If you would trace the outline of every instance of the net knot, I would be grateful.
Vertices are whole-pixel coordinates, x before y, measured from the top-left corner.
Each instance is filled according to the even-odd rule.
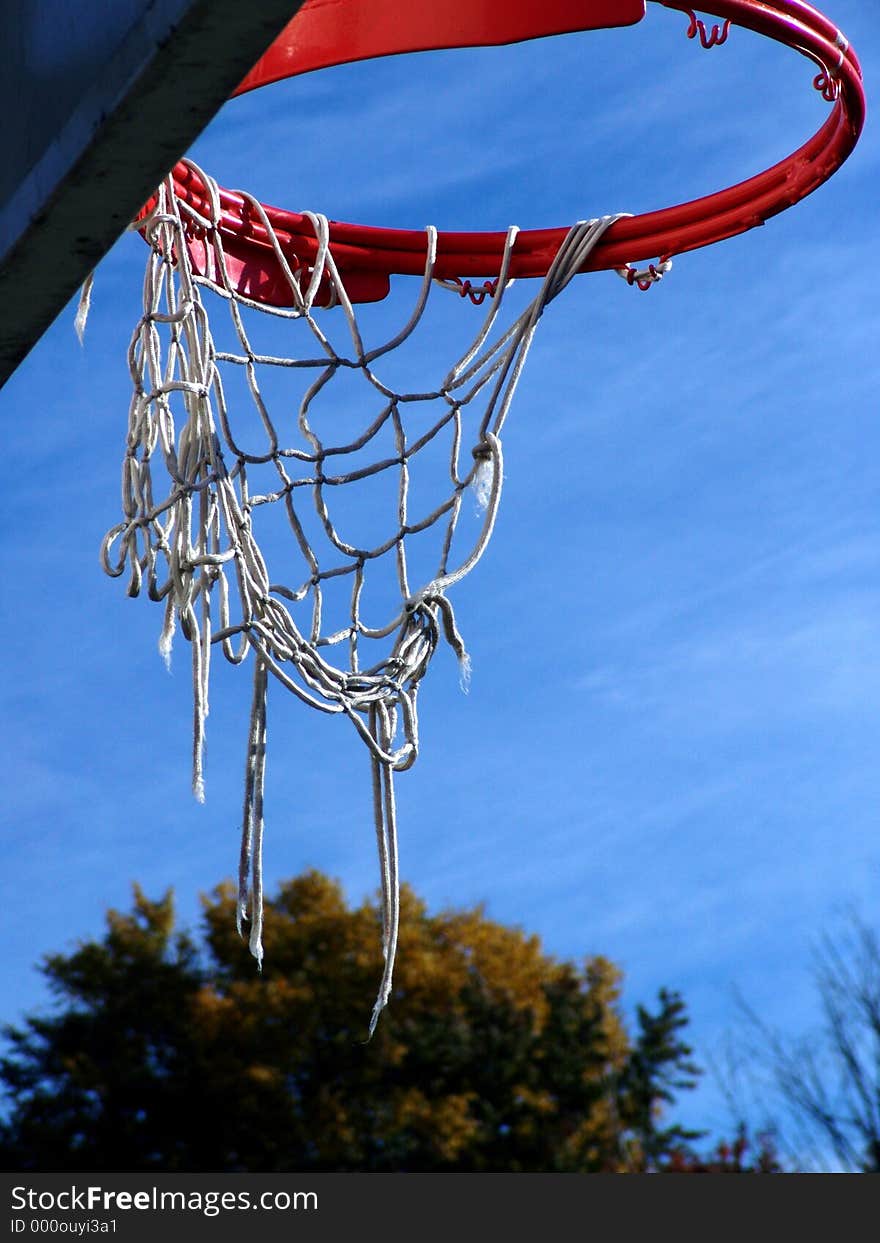
[[[482,440],[472,448],[471,452],[474,459],[478,462],[491,462],[495,455],[492,445],[487,440]]]

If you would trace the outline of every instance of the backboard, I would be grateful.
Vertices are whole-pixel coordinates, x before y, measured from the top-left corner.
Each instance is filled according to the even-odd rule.
[[[0,0],[0,26],[5,62],[0,81],[0,114],[4,119],[4,157],[0,171],[0,385],[7,378],[116,239],[161,178],[189,146],[300,6],[301,0],[260,0],[259,4],[243,5],[237,0],[55,0]]]

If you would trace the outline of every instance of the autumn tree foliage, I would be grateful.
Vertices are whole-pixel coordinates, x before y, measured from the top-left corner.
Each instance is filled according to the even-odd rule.
[[[777,1153],[775,1139],[771,1132],[760,1132],[752,1139],[745,1124],[741,1124],[733,1141],[720,1141],[708,1155],[700,1155],[687,1146],[672,1150],[667,1157],[663,1172],[670,1173],[747,1173],[762,1174],[783,1173],[784,1169]]]
[[[693,1086],[697,1073],[681,1034],[687,1018],[679,996],[661,991],[656,1011],[640,1007],[636,1036],[628,1034],[619,1008],[620,972],[599,956],[580,965],[546,956],[537,938],[490,920],[478,909],[431,914],[410,890],[403,891],[403,929],[393,1000],[371,1042],[364,1037],[379,970],[379,911],[369,901],[351,909],[337,883],[314,871],[285,883],[267,905],[265,970],[261,976],[235,931],[233,891],[224,885],[205,900],[202,937],[176,929],[172,895],[153,902],[136,888],[131,912],[109,911],[104,939],[82,942],[72,953],[50,955],[41,967],[56,999],[53,1010],[6,1029],[7,1052],[0,1065],[10,1109],[0,1132],[0,1157],[6,1170],[323,1171],[620,1171],[660,1169],[694,1137],[666,1119],[678,1093]]]

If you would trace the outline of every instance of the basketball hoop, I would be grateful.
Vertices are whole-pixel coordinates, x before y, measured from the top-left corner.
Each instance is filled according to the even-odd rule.
[[[481,233],[396,230],[338,223],[314,212],[297,213],[263,205],[249,193],[224,189],[190,160],[180,161],[135,223],[150,246],[141,316],[128,358],[134,386],[123,475],[123,519],[105,538],[101,556],[107,574],[129,576],[129,594],[146,593],[166,607],[160,647],[167,658],[178,623],[192,648],[194,699],[193,786],[202,797],[202,758],[212,648],[236,665],[253,655],[254,676],[240,864],[239,925],[248,920],[251,951],[261,960],[263,791],[269,675],[312,708],[349,718],[370,753],[382,893],[384,972],[370,1024],[371,1034],[390,994],[398,931],[399,884],[393,775],[412,766],[418,753],[417,692],[436,648],[445,640],[467,673],[467,655],[447,593],[483,556],[498,512],[503,476],[501,433],[534,332],[546,306],[581,272],[611,269],[645,290],[668,273],[673,256],[742,233],[794,204],[827,179],[851,152],[864,122],[864,101],[858,60],[838,28],[801,0],[713,0],[711,29],[681,0],[656,1],[689,17],[686,34],[709,48],[723,43],[738,25],[793,47],[817,66],[814,86],[832,106],[826,122],[803,147],[772,168],[724,191],[642,216],[607,215],[565,228]],[[477,5],[461,0],[422,6],[379,0],[310,0],[239,86],[236,95],[287,76],[381,54],[455,46],[500,44],[557,33],[635,23],[645,16],[644,0],[550,0]],[[416,338],[435,287],[486,305],[477,335],[452,366],[424,355],[425,384],[407,392],[384,375],[385,360]],[[370,346],[363,340],[354,305],[386,298],[394,276],[418,277],[414,303],[390,341]],[[336,497],[374,483],[389,485],[387,526],[380,535],[358,534],[336,508]],[[324,406],[338,378],[359,380],[365,409],[357,429],[341,433]],[[270,543],[257,527],[280,513],[292,537],[283,582],[270,571]],[[426,462],[443,482],[433,499],[415,512],[412,484]],[[266,378],[302,382],[295,401],[274,415]],[[433,537],[431,569],[413,570],[413,547]],[[379,605],[369,595],[371,583],[384,572],[394,588]],[[339,620],[331,620],[329,601],[343,584],[348,595]],[[519,278],[536,278],[535,290],[509,292]],[[254,337],[267,323],[275,335],[262,347]],[[463,506],[470,489],[478,499],[476,519]],[[232,344],[219,340],[224,306]],[[277,330],[290,334],[291,344],[279,353]],[[238,405],[229,394],[240,376]]]
[[[732,24],[783,43],[808,58],[819,69],[812,83],[834,107],[818,132],[790,156],[749,180],[695,200],[618,221],[596,246],[582,270],[616,269],[661,255],[664,259],[741,234],[797,203],[829,178],[851,153],[864,123],[865,103],[859,61],[840,30],[803,0],[713,0],[708,10],[724,24],[710,32],[685,0],[652,0],[689,17],[688,35],[709,48],[724,41]],[[398,0],[370,0],[363,24],[349,21],[350,0],[310,0],[244,80],[235,95],[311,70],[387,53],[469,45],[488,46],[528,38],[636,23],[645,15],[644,0],[556,0],[538,6],[527,0],[489,6],[454,0],[427,6],[399,4]],[[392,274],[421,275],[427,250],[424,232],[331,223],[329,245],[354,303],[385,298]],[[287,306],[287,284],[262,222],[249,213],[240,194],[220,189],[221,224],[227,256],[240,293],[259,302]],[[498,276],[506,233],[438,233],[435,274],[438,279],[485,280]],[[544,277],[566,234],[566,227],[521,231],[510,263],[511,278]],[[308,269],[316,257],[316,243],[309,221],[299,213],[266,207],[266,215],[288,261]],[[174,169],[175,193],[197,211],[206,214],[206,194],[184,161]]]

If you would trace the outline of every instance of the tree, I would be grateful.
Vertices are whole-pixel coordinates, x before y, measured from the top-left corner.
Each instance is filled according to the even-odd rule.
[[[850,1172],[880,1172],[880,937],[853,912],[841,930],[822,936],[815,954],[814,976],[822,1020],[819,1030],[798,1041],[784,1038],[772,1031],[745,1003],[741,1004],[751,1029],[754,1052],[781,1104],[781,1119],[776,1129],[785,1137],[785,1146],[802,1168],[835,1168]]]
[[[678,1037],[687,1020],[680,997],[661,991],[657,1014],[639,1009],[639,1037],[631,1044],[619,1012],[620,973],[605,958],[589,958],[582,967],[544,955],[537,938],[487,919],[480,909],[430,914],[410,890],[404,890],[401,947],[392,1003],[371,1042],[364,1041],[370,1003],[379,973],[379,912],[370,902],[350,910],[338,885],[315,871],[286,882],[267,906],[265,972],[260,976],[234,929],[234,893],[223,885],[205,900],[202,942],[175,929],[171,894],[154,903],[136,889],[132,913],[109,912],[104,938],[47,958],[41,966],[55,997],[54,1011],[5,1030],[10,1049],[0,1063],[0,1078],[10,1098],[9,1117],[0,1130],[0,1156],[6,1169],[121,1170],[612,1171],[662,1166],[665,1148],[687,1133],[658,1119],[696,1081],[689,1050]]]
[[[784,1172],[777,1153],[773,1135],[769,1132],[759,1132],[754,1140],[750,1139],[747,1127],[741,1123],[733,1141],[720,1141],[708,1156],[699,1156],[686,1144],[670,1153],[663,1168],[667,1173],[745,1173],[768,1174]]]
[[[684,1151],[692,1140],[700,1138],[700,1132],[685,1129],[678,1124],[662,1125],[663,1107],[673,1102],[677,1092],[694,1089],[701,1071],[691,1060],[692,1050],[680,1036],[688,1021],[684,1002],[677,993],[661,988],[659,996],[660,1007],[655,1015],[641,1005],[637,1008],[638,1038],[626,1062],[620,1084],[621,1120],[627,1135],[632,1168],[641,1172],[656,1172],[662,1168],[663,1161],[670,1153]]]
[[[194,943],[184,934],[175,935],[171,896],[151,904],[137,888],[132,915],[109,911],[103,943],[85,942],[72,955],[50,955],[41,968],[61,1009],[54,1017],[28,1017],[25,1029],[5,1028],[12,1052],[0,1062],[0,1077],[14,1104],[11,1124],[3,1128],[0,1145],[3,1168],[88,1169],[92,1158],[112,1162],[109,1154],[160,1151],[174,1134],[179,1078],[192,1057],[192,1042],[186,1019],[202,979]]]

